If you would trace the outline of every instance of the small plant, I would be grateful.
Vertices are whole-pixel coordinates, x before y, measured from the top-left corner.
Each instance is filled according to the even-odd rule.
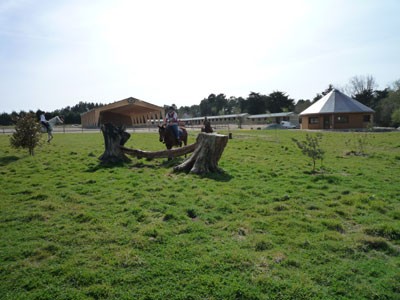
[[[35,114],[29,113],[24,115],[18,119],[15,128],[15,132],[10,138],[10,142],[12,147],[17,148],[29,149],[29,154],[33,156],[34,154],[34,148],[39,145],[40,140],[41,136],[41,127],[40,123],[36,121]]]
[[[351,139],[351,137],[345,141],[346,146],[350,147],[350,151],[345,154],[349,155],[364,156],[366,155],[366,147],[368,144],[368,133],[361,133],[357,134],[355,133]]]
[[[322,134],[320,133],[315,134],[317,135],[311,136],[313,135],[306,134],[306,140],[304,141],[298,141],[297,139],[293,138],[292,139],[302,151],[303,154],[311,158],[313,162],[313,167],[312,172],[315,172],[316,164],[316,160],[321,160],[321,167],[324,156],[325,151],[322,149],[319,143],[322,139]]]

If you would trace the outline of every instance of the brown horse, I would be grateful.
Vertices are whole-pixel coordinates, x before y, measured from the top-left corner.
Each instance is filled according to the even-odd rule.
[[[159,141],[165,143],[167,149],[170,150],[173,146],[182,147],[182,141],[185,146],[187,145],[187,139],[188,137],[186,129],[182,127],[179,127],[180,135],[180,141],[178,144],[175,135],[172,128],[168,127],[165,124],[157,127],[159,127]]]

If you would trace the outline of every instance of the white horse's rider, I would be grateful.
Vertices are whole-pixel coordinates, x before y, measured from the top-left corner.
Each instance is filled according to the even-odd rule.
[[[45,114],[43,111],[40,116],[40,122],[47,130],[48,132],[50,129],[50,125],[48,121],[46,119]]]

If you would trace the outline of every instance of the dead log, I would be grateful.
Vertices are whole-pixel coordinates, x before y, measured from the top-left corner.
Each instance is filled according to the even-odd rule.
[[[173,158],[184,155],[190,153],[194,151],[196,147],[196,144],[192,144],[182,147],[168,150],[156,151],[145,151],[137,149],[132,149],[121,146],[120,148],[123,153],[139,158],[145,158],[149,159],[160,158]]]
[[[221,157],[225,147],[228,141],[228,136],[224,135],[217,134],[211,133],[200,133],[197,137],[196,144],[196,148],[191,156],[181,164],[175,167],[174,166],[174,171],[183,171],[198,174],[204,174],[218,172],[222,171],[218,166],[218,162]]]
[[[130,162],[131,160],[122,152],[121,148],[128,140],[130,138],[130,134],[122,127],[117,127],[110,123],[106,123],[101,126],[101,130],[103,134],[104,140],[105,150],[103,154],[99,158],[103,164],[112,163]]]

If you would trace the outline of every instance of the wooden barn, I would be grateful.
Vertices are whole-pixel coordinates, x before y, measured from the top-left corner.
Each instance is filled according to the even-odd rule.
[[[337,129],[341,130],[350,129],[359,129],[366,128],[371,125],[372,125],[373,121],[374,110],[351,98],[338,90],[334,89],[326,95],[299,114],[301,121],[301,129]]]
[[[165,113],[164,108],[132,97],[109,104],[105,106],[93,109],[85,113],[81,114],[81,123],[83,128],[94,128],[106,123],[111,123],[117,126],[142,126],[154,123],[154,120],[159,120],[164,118]]]

